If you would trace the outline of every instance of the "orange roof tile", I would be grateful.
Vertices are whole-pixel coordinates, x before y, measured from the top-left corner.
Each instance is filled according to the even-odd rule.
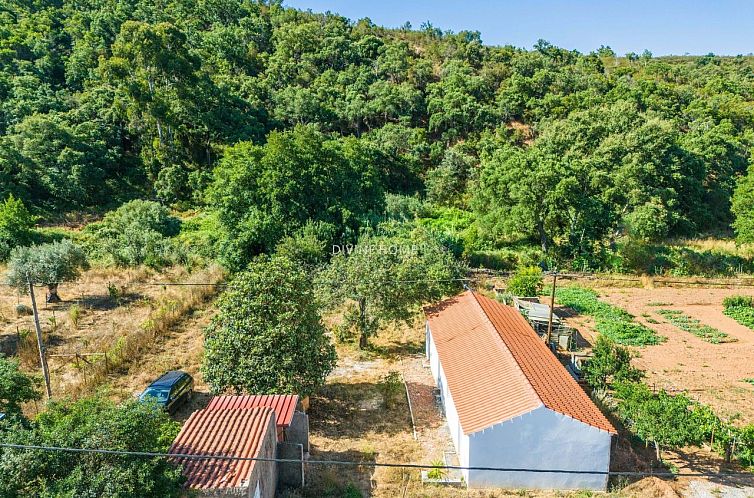
[[[200,410],[193,413],[186,422],[168,452],[177,456],[171,460],[183,465],[183,473],[187,479],[186,486],[193,489],[239,488],[248,485],[247,481],[256,462],[250,461],[206,459],[201,460],[180,458],[180,455],[205,454],[221,456],[236,456],[250,458],[258,457],[272,418],[274,421],[274,412],[271,408],[262,407],[250,409]]]
[[[274,410],[278,427],[286,427],[290,426],[294,412],[298,403],[298,395],[226,395],[222,396],[216,396],[211,399],[206,409],[246,409],[260,407],[268,407]]]
[[[522,316],[514,309],[470,290],[426,310],[429,324],[450,392],[464,433],[470,434],[531,411],[543,405],[550,409],[611,433],[617,433],[610,423],[547,347]]]

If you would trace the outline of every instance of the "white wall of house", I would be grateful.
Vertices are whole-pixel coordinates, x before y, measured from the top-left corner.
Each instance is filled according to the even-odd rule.
[[[470,435],[469,446],[470,466],[591,471],[609,471],[611,444],[611,434],[542,406],[524,415]],[[470,488],[492,487],[542,489],[580,489],[605,490],[607,483],[607,475],[583,474],[507,472],[490,471],[471,471],[466,479]]]
[[[463,432],[455,406],[446,379],[428,323],[426,324],[426,352],[435,382],[441,394],[447,422],[449,427],[449,431],[453,440],[458,458],[461,466],[469,466],[469,436]],[[463,477],[468,482],[469,475],[467,470],[462,470]]]

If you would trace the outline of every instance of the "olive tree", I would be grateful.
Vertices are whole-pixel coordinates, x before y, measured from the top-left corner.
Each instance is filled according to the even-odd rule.
[[[26,247],[18,247],[12,251],[8,265],[7,278],[10,284],[20,289],[27,289],[29,280],[35,284],[47,285],[48,290],[47,302],[60,302],[61,300],[58,294],[58,283],[75,280],[79,275],[81,270],[89,268],[85,252],[70,240],[62,240],[62,241]]]
[[[205,331],[205,351],[202,373],[214,393],[226,392],[266,394],[293,393],[308,396],[324,383],[326,377],[335,366],[336,356],[334,347],[327,336],[316,304],[310,280],[305,270],[284,256],[256,258],[246,271],[239,273],[232,281],[229,288],[218,300],[218,313]]]

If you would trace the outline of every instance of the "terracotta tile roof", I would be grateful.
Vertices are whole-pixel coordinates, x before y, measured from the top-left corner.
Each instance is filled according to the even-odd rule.
[[[205,454],[254,458],[259,456],[260,450],[274,416],[273,409],[261,407],[250,409],[200,410],[193,413],[186,422],[168,452],[177,456],[172,460],[183,465],[183,473],[187,479],[186,486],[193,489],[238,488],[248,486],[247,481],[256,462],[207,459],[200,460],[182,459],[177,455],[186,454]]]
[[[470,434],[531,411],[543,405],[555,411],[611,433],[616,433],[614,428],[533,330],[528,323],[515,309],[471,291],[467,291],[426,310],[428,321],[448,385],[464,434]]]
[[[211,399],[206,409],[210,410],[217,409],[246,409],[260,407],[268,407],[274,409],[277,426],[284,428],[290,426],[291,421],[299,399],[298,395],[239,395],[237,396],[227,395],[225,396],[216,396]]]

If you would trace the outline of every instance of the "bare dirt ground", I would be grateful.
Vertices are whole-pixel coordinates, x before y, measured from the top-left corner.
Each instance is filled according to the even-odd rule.
[[[637,356],[633,363],[647,373],[647,384],[671,391],[687,391],[691,397],[711,406],[717,414],[738,424],[754,424],[754,386],[743,381],[754,376],[754,332],[723,314],[722,300],[729,295],[754,295],[753,289],[685,288],[622,288],[598,287],[601,299],[626,310],[635,316],[637,321],[655,330],[667,339],[663,344],[633,349]],[[722,481],[690,478],[678,478],[665,492],[674,492],[681,496],[697,497],[708,496],[754,497],[754,475],[738,479],[726,478]],[[689,448],[678,452],[666,452],[663,458],[680,472],[713,472],[740,470],[724,464],[722,457],[706,448]],[[674,326],[657,312],[661,309],[678,310],[729,335],[734,342],[715,344],[703,340]],[[593,341],[596,335],[590,317],[576,315],[567,317],[566,322],[579,330],[587,345]],[[639,490],[637,482],[636,496],[645,496],[645,490]]]
[[[736,423],[747,424],[754,423],[754,386],[743,381],[754,376],[754,331],[740,324],[723,314],[722,300],[727,296],[742,294],[754,295],[754,290],[680,288],[599,288],[599,293],[603,299],[626,310],[635,316],[636,320],[655,330],[667,339],[663,344],[641,348],[634,348],[638,356],[634,361],[636,365],[646,371],[648,384],[671,390],[687,390],[692,397],[713,407],[721,417],[736,419]],[[677,328],[656,312],[661,309],[678,310],[728,334],[735,342],[713,344]],[[568,323],[580,330],[587,339],[595,337],[588,320],[578,316],[568,319]],[[652,324],[648,319],[660,322]]]

